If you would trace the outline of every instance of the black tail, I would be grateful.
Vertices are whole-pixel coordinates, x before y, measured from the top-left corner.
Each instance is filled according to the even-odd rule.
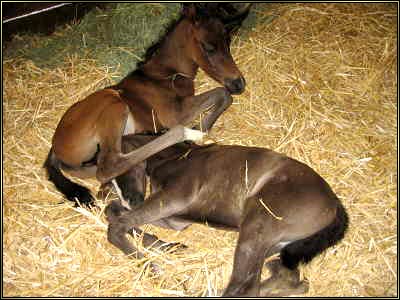
[[[61,162],[56,158],[51,148],[43,167],[47,170],[48,178],[51,182],[53,182],[57,189],[64,194],[67,199],[74,202],[78,204],[77,200],[83,205],[93,204],[94,200],[90,193],[89,189],[88,189],[73,182],[64,176],[60,169]]]
[[[336,217],[332,223],[318,232],[304,239],[296,241],[286,246],[281,250],[280,257],[282,264],[289,269],[295,269],[301,261],[302,262],[307,263],[317,255],[326,249],[334,245],[343,238],[348,227],[349,221],[347,213],[340,202],[337,211]]]

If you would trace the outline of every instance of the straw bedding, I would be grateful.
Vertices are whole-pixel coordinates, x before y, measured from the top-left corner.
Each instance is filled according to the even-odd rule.
[[[397,118],[396,83],[397,63],[397,6],[393,4],[351,4],[347,3],[311,4],[287,4],[257,4],[253,11],[254,27],[240,31],[233,41],[232,52],[247,81],[246,93],[234,97],[234,103],[218,121],[208,138],[221,143],[266,147],[284,153],[308,164],[323,176],[342,200],[350,216],[350,228],[344,240],[317,257],[308,265],[301,267],[302,275],[310,281],[309,296],[397,296],[397,163]],[[3,150],[3,296],[194,296],[206,293],[213,294],[225,287],[229,279],[237,233],[216,230],[202,225],[194,225],[181,233],[148,225],[142,227],[165,240],[185,243],[189,248],[173,253],[163,253],[149,249],[147,260],[130,260],[106,241],[106,223],[103,212],[106,203],[98,200],[99,210],[89,211],[71,206],[46,179],[42,164],[47,154],[53,133],[61,116],[70,105],[97,89],[113,82],[121,74],[105,65],[99,67],[96,61],[79,56],[69,55],[59,67],[40,69],[33,61],[21,58],[5,58],[3,65]],[[199,92],[218,86],[201,71],[196,84]],[[149,261],[155,261],[163,270],[160,274],[149,273],[147,266]],[[96,192],[99,184],[94,180],[85,180],[84,184]],[[116,194],[110,194],[107,200],[116,198]]]

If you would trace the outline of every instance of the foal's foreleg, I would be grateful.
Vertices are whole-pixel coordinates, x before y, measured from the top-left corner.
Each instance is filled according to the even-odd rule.
[[[196,125],[195,129],[200,129],[205,132],[211,129],[211,128],[218,118],[232,103],[232,97],[228,90],[222,87],[218,87],[210,91],[203,93],[199,95],[185,98],[182,103],[182,112],[184,112],[180,124],[187,124],[194,120],[202,113],[209,109],[210,110],[204,117],[201,122],[200,128]]]
[[[159,248],[162,250],[166,250],[178,244],[167,243],[161,240],[159,240],[157,236],[147,233],[138,228],[131,228],[127,233],[134,237],[142,236],[142,241],[145,248]],[[106,208],[105,212],[107,219],[110,223],[115,223],[115,220],[129,210],[117,201],[112,201]],[[144,255],[131,245],[128,245],[126,241],[120,240],[117,235],[111,235],[108,240],[119,248],[126,248],[130,250],[123,251],[130,255],[133,253],[137,254],[134,256],[141,259]],[[108,234],[112,231],[108,230]]]
[[[126,233],[129,233],[132,228],[136,228],[144,224],[154,222],[158,220],[163,219],[176,214],[183,210],[185,207],[185,201],[173,200],[168,201],[166,193],[161,191],[152,195],[142,204],[137,207],[133,210],[126,211],[121,214],[121,216],[113,216],[107,213],[107,211],[111,212],[113,211],[108,208],[106,212],[110,223],[108,229],[108,240],[126,254],[130,255],[138,252],[129,241],[126,236]]]
[[[113,143],[103,143],[100,147],[100,152],[98,160],[98,165],[97,178],[100,182],[105,183],[129,170],[138,163],[143,161],[149,157],[177,143],[187,140],[198,140],[202,138],[204,134],[199,131],[189,129],[179,125],[177,125],[161,136],[139,148],[131,152],[124,154],[121,151],[121,146],[122,132],[118,135],[113,135]],[[107,138],[103,138],[106,142]]]

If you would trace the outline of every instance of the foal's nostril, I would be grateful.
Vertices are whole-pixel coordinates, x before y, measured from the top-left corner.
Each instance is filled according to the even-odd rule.
[[[245,88],[245,79],[242,77],[237,78],[235,81],[234,80],[236,86],[238,90],[238,91],[243,92]]]
[[[233,94],[239,94],[243,92],[245,87],[245,81],[243,77],[240,77],[233,80],[226,80],[226,84],[225,85],[229,92]]]

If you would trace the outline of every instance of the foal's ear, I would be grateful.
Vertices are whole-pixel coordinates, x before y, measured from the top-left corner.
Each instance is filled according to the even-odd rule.
[[[250,9],[253,3],[248,3],[244,5],[241,9],[237,9],[230,4],[221,3],[220,6],[220,12],[222,16],[221,19],[225,26],[225,28],[229,35],[231,35],[237,31],[240,27],[248,15],[250,11]]]
[[[184,16],[192,21],[195,21],[196,17],[196,7],[194,3],[184,3],[182,4],[183,6],[182,13]]]

